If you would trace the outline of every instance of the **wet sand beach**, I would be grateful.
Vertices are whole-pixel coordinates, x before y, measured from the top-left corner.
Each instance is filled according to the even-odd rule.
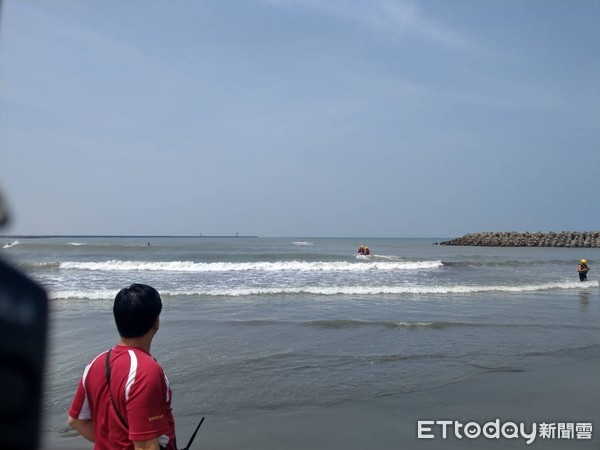
[[[447,440],[441,439],[441,428],[433,426],[431,433],[437,436],[432,439],[417,439],[417,421],[422,420],[454,420],[464,424],[474,421],[481,425],[499,419],[501,424],[509,422],[524,423],[528,434],[533,423],[577,423],[590,422],[595,426],[600,423],[600,390],[597,379],[600,369],[600,353],[593,349],[585,361],[563,355],[538,357],[538,368],[521,371],[515,368],[509,370],[484,373],[437,388],[401,395],[391,395],[363,402],[347,402],[327,407],[301,407],[285,409],[253,411],[241,411],[229,416],[208,415],[191,448],[220,450],[241,449],[270,450],[333,449],[340,448],[353,450],[374,449],[389,450],[403,448],[428,450],[447,449],[516,449],[527,448],[550,449],[598,449],[600,444],[600,430],[593,429],[592,440],[575,439],[543,439],[538,435],[529,446],[524,437],[491,439],[481,436],[476,439],[457,439],[449,429]],[[88,449],[93,447],[78,437],[62,438],[46,434],[51,439],[42,445],[44,450]],[[195,428],[199,417],[177,417],[178,444],[184,446]]]

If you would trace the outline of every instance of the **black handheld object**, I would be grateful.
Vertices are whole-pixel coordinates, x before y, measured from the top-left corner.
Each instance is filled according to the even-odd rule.
[[[195,438],[197,433],[205,418],[206,417],[202,417],[202,418],[197,426],[188,443],[187,446],[180,450],[189,450]]]
[[[107,384],[109,388],[109,393],[112,405],[118,417],[125,429],[128,429],[128,425],[124,418],[119,412],[113,399],[110,387],[111,372],[110,363],[110,355],[113,349],[106,351],[105,366],[105,376]],[[190,439],[187,446],[182,450],[189,450],[193,441],[194,441],[196,435],[205,418],[203,416]],[[162,445],[160,448],[163,449]]]
[[[14,268],[0,260],[0,449],[10,449],[29,450],[38,448],[42,386],[46,348],[48,305],[47,295],[44,289]]]

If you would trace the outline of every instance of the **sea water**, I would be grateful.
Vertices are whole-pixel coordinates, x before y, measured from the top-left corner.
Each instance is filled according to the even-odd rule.
[[[408,427],[416,429],[420,401],[427,393],[497,374],[533,371],[547,360],[583,363],[600,356],[600,295],[594,260],[600,264],[600,249],[455,247],[434,245],[437,239],[259,238],[42,237],[23,238],[2,249],[2,256],[43,285],[48,290],[51,312],[42,440],[48,448],[83,448],[85,443],[66,427],[66,413],[84,366],[98,353],[114,345],[118,339],[112,316],[112,303],[118,290],[134,282],[151,284],[162,294],[161,327],[151,351],[165,369],[173,388],[175,420],[188,426],[201,416],[208,417],[205,428],[218,421],[223,430],[238,426],[242,435],[244,418],[266,414],[280,418],[298,411],[352,411],[389,398],[416,411]],[[328,448],[343,440],[332,427],[329,438],[314,436],[310,447],[291,442],[253,445],[251,435],[222,448]],[[371,437],[372,448],[401,448],[403,438],[394,439],[394,428]],[[579,282],[576,270],[580,258],[586,258],[591,268],[587,283]],[[370,246],[372,257],[357,259],[355,251],[361,243]],[[473,415],[488,420],[481,406]],[[380,409],[378,419],[367,415],[360,420],[384,420]],[[262,435],[270,433],[268,422],[262,424]],[[597,398],[599,390],[594,386],[587,394]],[[289,434],[295,431],[292,419],[286,424]],[[217,436],[211,448],[219,447]]]

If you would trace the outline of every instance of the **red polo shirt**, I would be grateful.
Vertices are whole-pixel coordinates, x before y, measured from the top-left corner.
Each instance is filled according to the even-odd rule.
[[[69,416],[78,419],[93,419],[95,434],[94,450],[133,450],[132,441],[140,441],[158,438],[160,444],[169,450],[175,450],[175,429],[171,406],[171,391],[168,380],[158,362],[147,352],[138,348],[118,345],[111,351],[110,362],[111,372],[110,387],[115,406],[127,424],[127,429],[122,423],[113,407],[106,380],[105,365],[106,351],[99,355],[86,366],[69,410]]]

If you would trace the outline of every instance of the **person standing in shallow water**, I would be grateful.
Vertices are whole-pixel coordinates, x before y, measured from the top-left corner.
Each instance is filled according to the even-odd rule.
[[[579,262],[578,268],[578,272],[580,281],[587,281],[587,274],[590,269],[588,265],[587,264],[587,260],[583,259]]]
[[[140,283],[123,289],[116,295],[113,310],[116,325],[121,341],[112,349],[101,353],[86,366],[68,413],[68,424],[88,440],[94,443],[94,450],[176,450],[175,429],[171,406],[172,392],[168,380],[159,364],[150,354],[150,347],[160,325],[159,316],[162,309],[162,303],[159,293],[152,287]]]

